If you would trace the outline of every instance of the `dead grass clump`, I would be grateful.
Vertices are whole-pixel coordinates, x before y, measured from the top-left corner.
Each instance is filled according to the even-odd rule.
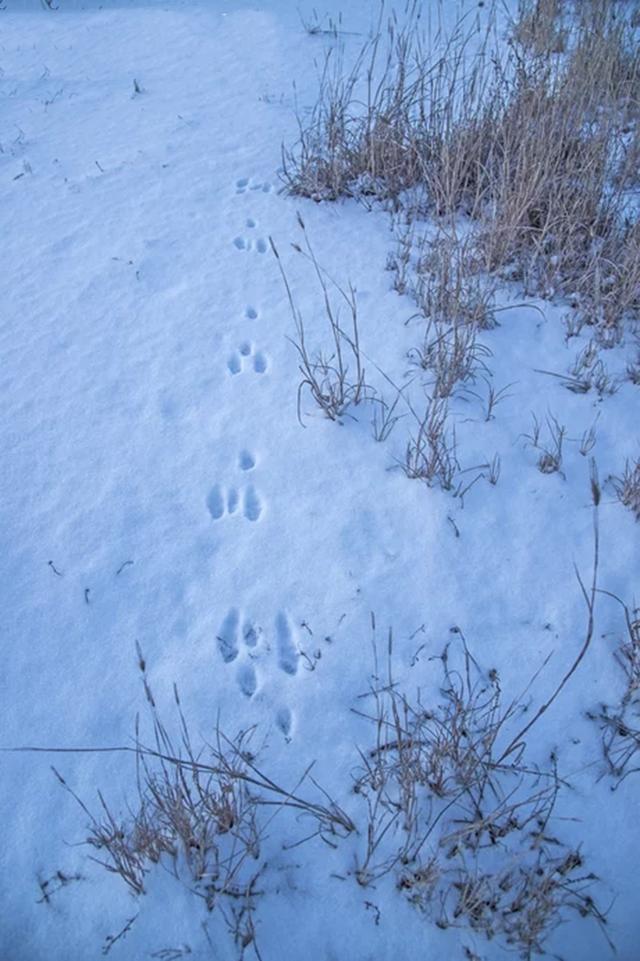
[[[521,281],[529,294],[573,296],[585,322],[593,324],[606,346],[617,341],[627,315],[637,318],[640,265],[636,214],[627,204],[623,187],[632,178],[640,110],[640,48],[628,17],[617,14],[613,1],[583,4],[565,14],[556,0],[538,0],[534,6],[523,4],[508,49],[500,49],[489,26],[482,38],[460,25],[449,38],[423,39],[414,8],[402,29],[392,18],[385,38],[381,30],[362,50],[352,71],[345,74],[341,60],[328,58],[312,118],[301,123],[299,143],[284,156],[284,180],[290,192],[325,200],[344,196],[387,198],[412,221],[417,216],[434,215],[451,228],[462,213],[474,223],[483,265]],[[429,265],[411,264],[405,247],[394,259],[397,289],[411,292],[426,311],[432,288]],[[446,253],[453,266],[458,255],[450,250]]]
[[[497,326],[493,306],[496,285],[494,280],[481,270],[473,238],[460,239],[439,230],[434,238],[423,238],[415,243],[412,255],[415,259],[412,281],[407,290],[416,302],[423,316],[428,320],[447,327],[468,326],[478,330],[486,330]]]
[[[270,241],[285,287],[295,325],[296,335],[292,342],[298,354],[300,371],[302,378],[298,390],[298,419],[302,425],[301,400],[303,390],[307,389],[316,403],[330,420],[338,420],[351,405],[357,405],[370,394],[365,381],[365,374],[359,338],[358,311],[355,289],[350,285],[346,291],[322,269],[317,260],[306,231],[302,218],[298,214],[298,222],[303,234],[306,251],[296,244],[292,245],[297,252],[303,254],[312,265],[322,291],[325,315],[330,333],[330,348],[311,352],[307,345],[306,331],[303,316],[296,304],[278,251],[272,239]],[[347,307],[349,318],[348,330],[343,326],[340,316],[340,306]],[[332,295],[337,296],[338,304],[334,303]]]
[[[421,368],[431,374],[433,379],[430,385],[430,390],[433,396],[441,399],[450,397],[458,386],[474,381],[479,372],[489,373],[484,360],[492,355],[490,349],[477,340],[476,329],[472,326],[459,323],[449,326],[436,322],[430,322],[425,331],[423,345],[410,351],[410,359]]]
[[[452,491],[459,466],[456,453],[456,444],[455,429],[450,427],[448,420],[448,405],[445,399],[434,396],[427,399],[425,410],[421,416],[411,411],[418,427],[407,443],[404,461],[401,465],[407,477],[422,480],[430,486],[437,482],[446,491]]]
[[[542,433],[542,425],[536,416],[532,412],[532,426],[531,433],[524,435],[525,442],[539,452],[537,464],[539,471],[546,474],[557,473],[564,477],[561,469],[563,460],[563,448],[567,433],[566,427],[562,424],[551,414],[547,415],[546,422],[547,429],[545,437]]]
[[[628,380],[636,386],[640,386],[640,350],[637,351],[635,359],[628,362],[626,370],[626,376]]]
[[[479,56],[470,68],[465,53],[473,33],[465,34],[461,27],[444,44],[440,35],[425,42],[420,24],[419,4],[413,2],[401,27],[395,15],[389,18],[385,33],[381,17],[375,37],[364,44],[351,69],[346,69],[343,52],[334,49],[327,54],[319,82],[318,95],[309,116],[299,118],[299,139],[290,149],[283,148],[282,178],[290,193],[318,200],[334,200],[342,196],[390,199],[396,204],[403,190],[432,181],[434,188],[438,181],[441,203],[449,202],[454,183],[458,195],[471,189],[475,156],[467,165],[467,152],[450,153],[451,163],[441,164],[442,149],[448,152],[450,142],[449,131],[457,110],[462,110],[469,125],[468,137],[475,138],[480,92],[484,85],[482,60]],[[435,173],[440,167],[442,176]]]
[[[560,845],[556,852],[553,837],[549,837],[536,849],[534,831],[530,851],[515,865],[506,869],[480,873],[476,865],[461,867],[451,881],[450,904],[443,904],[437,923],[441,927],[466,925],[490,939],[497,936],[524,958],[545,953],[545,942],[553,931],[571,914],[595,919],[604,930],[606,919],[589,893],[597,877],[588,870],[582,871],[584,858],[580,850]],[[547,811],[541,811],[538,820],[543,821]]]
[[[94,814],[54,768],[59,781],[76,799],[89,819],[86,844],[96,852],[91,859],[112,874],[119,876],[136,897],[146,894],[147,875],[160,863],[204,900],[208,911],[220,910],[225,919],[234,918],[231,927],[234,938],[246,947],[255,944],[254,914],[258,878],[262,869],[259,862],[263,828],[259,800],[251,789],[251,756],[245,735],[229,742],[219,731],[209,764],[197,761],[184,727],[181,747],[176,750],[160,721],[154,716],[155,748],[147,749],[138,743],[136,751],[138,798],[124,816],[116,812],[98,791],[100,810]]]
[[[610,396],[616,393],[622,383],[618,377],[611,375],[606,365],[599,356],[599,345],[594,340],[590,340],[578,353],[568,369],[568,375],[542,370],[537,372],[549,374],[559,379],[565,388],[576,394],[585,394],[594,389],[599,397]]]
[[[588,717],[597,723],[601,731],[603,752],[609,774],[614,780],[614,789],[629,775],[640,770],[640,611],[629,609],[619,598],[614,597],[622,606],[625,618],[626,636],[615,653],[615,658],[624,675],[625,685],[622,696],[615,706],[602,704],[597,711],[589,712]]]
[[[581,651],[549,699],[523,724],[522,717],[529,707],[524,697],[505,702],[497,670],[483,671],[470,652],[459,628],[452,629],[461,644],[448,644],[438,659],[443,670],[439,696],[429,698],[420,689],[413,699],[401,692],[392,675],[392,637],[388,644],[388,668],[382,677],[376,664],[373,684],[367,695],[372,708],[356,712],[374,726],[376,743],[361,755],[361,763],[354,775],[354,791],[365,801],[369,829],[354,873],[358,883],[365,887],[394,871],[399,892],[440,927],[468,927],[490,939],[499,938],[526,958],[544,952],[546,938],[571,914],[594,918],[604,931],[606,919],[590,893],[597,876],[587,869],[581,848],[563,842],[559,836],[557,807],[566,784],[558,773],[555,753],[544,767],[530,760],[526,735],[555,700],[581,661],[592,639],[597,570],[597,526],[594,575],[590,591],[580,582],[590,615]]]
[[[260,955],[255,941],[254,910],[259,891],[257,885],[263,866],[259,863],[267,825],[279,811],[293,811],[312,825],[306,840],[318,836],[335,847],[335,839],[356,830],[350,818],[321,791],[322,803],[311,802],[297,793],[306,776],[306,772],[292,791],[280,786],[260,770],[250,746],[252,730],[243,732],[232,740],[217,727],[214,741],[195,750],[175,686],[174,693],[180,728],[179,740],[175,743],[160,718],[146,676],[145,660],[138,648],[139,664],[152,721],[153,746],[143,745],[137,721],[135,746],[111,749],[135,754],[138,792],[137,802],[123,815],[116,813],[99,791],[99,812],[94,814],[54,768],[58,781],[77,801],[89,820],[86,842],[96,853],[91,859],[120,878],[137,897],[145,893],[147,876],[160,862],[204,901],[209,912],[219,909],[242,952],[251,945],[259,959]]]
[[[638,119],[638,110],[640,106],[640,58],[635,31],[638,25],[631,13],[614,0],[588,0],[575,6],[578,17],[571,42],[568,71],[572,87],[577,88],[579,82],[584,85],[587,97],[597,114],[609,109],[615,113],[616,122],[624,124]]]
[[[575,105],[562,102],[559,91],[548,91],[549,80],[524,77],[505,113],[499,134],[491,187],[491,206],[482,219],[480,234],[487,264],[494,269],[517,263],[527,293],[553,294],[558,283],[575,274],[587,255],[592,237],[602,232],[605,219],[601,205],[608,151],[606,137],[586,136],[582,131],[583,117]]]
[[[533,728],[556,701],[584,659],[593,639],[599,563],[598,508],[602,494],[593,461],[590,476],[594,526],[593,573],[589,587],[577,576],[588,614],[584,638],[574,659],[544,703],[534,711],[526,696],[537,674],[518,698],[505,700],[497,670],[484,671],[473,656],[459,627],[450,629],[460,643],[448,643],[438,659],[442,674],[437,692],[430,695],[419,689],[413,698],[402,692],[393,675],[393,639],[389,632],[385,668],[379,668],[375,621],[372,617],[374,670],[371,688],[360,697],[368,707],[355,712],[374,728],[374,744],[360,754],[360,765],[354,773],[354,790],[367,807],[368,827],[353,875],[365,887],[394,871],[399,891],[440,927],[468,927],[490,939],[498,938],[527,958],[544,951],[546,939],[570,914],[593,918],[604,931],[607,920],[590,893],[596,876],[585,867],[585,857],[579,847],[565,843],[558,834],[558,808],[567,785],[559,773],[555,751],[542,767],[531,758],[527,742]]]
[[[621,341],[625,327],[625,322],[634,327],[640,315],[640,222],[636,221],[621,226],[613,225],[592,248],[584,263],[582,273],[576,279],[571,298],[580,315],[583,323],[594,328],[596,338],[603,347],[611,347]]]
[[[488,263],[496,269],[511,265],[511,276],[520,277],[527,292],[551,296],[559,292],[574,298],[585,322],[595,327],[598,339],[608,347],[619,340],[625,319],[637,317],[640,284],[637,216],[628,210],[623,194],[614,186],[615,168],[631,130],[637,132],[640,54],[627,20],[615,17],[612,4],[586,4],[573,27],[565,56],[530,58],[515,48],[515,61],[507,75],[503,109],[493,135],[492,163],[487,172],[490,206],[482,211],[480,232]]]
[[[517,17],[513,27],[513,36],[516,43],[528,50],[535,56],[544,56],[554,53],[560,53],[565,50],[567,38],[566,31],[562,23],[562,8],[560,0],[535,0],[532,6],[531,0],[520,0]]]
[[[627,461],[624,472],[621,476],[612,478],[613,485],[618,499],[622,504],[634,513],[636,520],[640,521],[640,458],[635,463]]]

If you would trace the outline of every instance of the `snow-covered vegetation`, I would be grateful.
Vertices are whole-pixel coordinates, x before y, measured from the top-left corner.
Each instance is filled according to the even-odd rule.
[[[424,957],[494,961],[505,956],[635,960],[640,932],[635,911],[640,753],[640,617],[637,607],[640,504],[640,8],[636,0],[411,0],[393,5],[328,0],[322,8],[276,0],[4,0],[0,5],[0,190],[5,251],[1,283],[3,716],[0,958],[12,961],[98,957],[352,961]]]

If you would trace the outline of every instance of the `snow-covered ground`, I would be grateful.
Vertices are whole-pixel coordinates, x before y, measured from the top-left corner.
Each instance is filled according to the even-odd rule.
[[[513,385],[488,423],[476,398],[454,404],[463,467],[502,458],[497,486],[480,480],[463,500],[407,479],[399,468],[409,427],[405,417],[386,443],[372,440],[369,408],[332,424],[302,394],[303,430],[296,414],[298,374],[291,315],[268,237],[278,246],[312,341],[325,330],[321,294],[310,266],[289,245],[300,240],[299,211],[322,266],[357,289],[362,344],[375,380],[377,365],[399,382],[414,340],[411,302],[393,291],[385,264],[393,243],[388,216],[348,203],[315,205],[280,193],[280,147],[296,138],[295,105],[313,102],[317,59],[332,37],[309,35],[290,0],[60,3],[60,11],[8,0],[0,13],[0,215],[3,249],[0,289],[1,422],[0,573],[2,746],[97,747],[130,743],[136,713],[146,711],[134,645],[145,653],[150,683],[170,723],[173,684],[177,683],[194,738],[210,738],[218,721],[230,733],[256,724],[272,776],[292,788],[312,761],[316,780],[356,819],[363,813],[350,789],[359,747],[371,742],[369,726],[353,712],[373,670],[370,615],[375,613],[381,640],[392,626],[396,677],[411,691],[434,682],[433,661],[458,625],[481,666],[498,669],[503,689],[515,697],[551,654],[529,695],[540,704],[580,649],[587,617],[573,564],[589,579],[593,551],[588,458],[579,453],[580,437],[597,420],[596,456],[602,480],[638,453],[640,391],[627,381],[614,397],[578,396],[537,370],[564,371],[572,355],[564,340],[561,305],[516,306],[499,313],[500,327],[482,334],[496,388]],[[85,815],[50,773],[51,762],[92,809],[100,788],[116,810],[135,797],[135,768],[126,754],[2,754],[0,877],[0,958],[4,961],[95,959],[133,915],[137,919],[110,951],[113,958],[159,957],[170,947],[194,958],[235,958],[238,951],[220,918],[208,919],[202,903],[160,866],[149,878],[147,895],[135,901],[121,881],[87,860]],[[270,827],[255,921],[263,961],[464,957],[465,945],[484,958],[503,958],[504,948],[458,928],[442,932],[414,911],[388,878],[366,890],[351,878],[358,841],[350,837],[333,849],[316,839],[288,850],[305,828],[281,816]],[[631,775],[614,794],[603,772],[598,734],[584,712],[619,695],[622,681],[612,655],[625,626],[619,605],[604,595],[598,603],[594,642],[570,685],[539,723],[531,750],[540,762],[555,748],[572,787],[557,813],[571,820],[557,827],[574,839],[599,878],[619,961],[639,958],[636,880],[638,783]],[[637,524],[606,487],[601,512],[601,586],[632,603],[640,558]],[[550,411],[568,428],[562,474],[542,474],[521,436],[530,431],[532,410],[542,422]],[[611,956],[606,940],[588,919],[559,927],[549,946],[568,960],[587,961]],[[328,0],[318,13],[343,17],[344,29],[366,35],[377,12],[369,2]],[[41,904],[41,883],[57,873],[82,875]],[[451,21],[477,4],[434,4]],[[623,347],[605,356],[614,374],[627,363]],[[503,304],[522,301],[519,292],[504,290]]]

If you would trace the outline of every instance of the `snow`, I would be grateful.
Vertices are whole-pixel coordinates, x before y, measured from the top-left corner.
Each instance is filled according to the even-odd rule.
[[[134,643],[144,651],[150,682],[167,719],[172,717],[172,684],[177,684],[193,733],[210,739],[219,716],[228,733],[256,724],[273,775],[292,787],[313,760],[315,778],[355,817],[359,809],[350,791],[357,746],[369,744],[373,733],[351,710],[372,673],[370,611],[376,612],[380,644],[392,626],[397,675],[411,690],[434,683],[433,662],[457,624],[483,667],[498,667],[504,691],[519,692],[550,654],[552,659],[533,687],[535,704],[547,697],[583,643],[586,613],[573,565],[590,578],[593,541],[587,459],[578,452],[580,436],[598,417],[596,455],[602,480],[638,453],[639,388],[627,382],[614,397],[576,396],[537,370],[564,370],[572,355],[564,340],[561,305],[511,306],[483,337],[496,387],[515,383],[488,423],[477,400],[456,401],[459,449],[466,467],[500,455],[502,470],[496,487],[481,479],[461,501],[407,479],[397,465],[406,445],[407,417],[385,443],[374,443],[369,409],[334,425],[302,394],[303,429],[297,418],[298,375],[291,316],[268,237],[279,248],[311,339],[324,337],[323,303],[310,266],[292,250],[300,210],[322,266],[357,289],[362,341],[373,383],[383,385],[374,364],[400,383],[414,339],[413,304],[393,291],[385,263],[393,241],[387,216],[349,203],[318,205],[279,193],[280,145],[295,138],[293,80],[299,102],[312,103],[316,74],[311,64],[330,40],[305,34],[293,4],[280,0],[248,2],[62,3],[56,13],[8,0],[0,15],[1,382],[0,609],[2,613],[2,746],[95,747],[130,743],[136,713],[146,711]],[[2,754],[0,957],[9,961],[101,957],[105,940],[138,915],[129,932],[111,948],[113,958],[136,959],[182,945],[195,958],[238,956],[224,925],[214,919],[215,955],[201,927],[207,916],[200,901],[159,866],[144,897],[134,901],[121,882],[87,860],[83,813],[50,773],[51,762],[91,808],[100,787],[117,808],[135,796],[135,766],[122,754]],[[305,831],[282,815],[270,827],[262,896],[257,907],[258,942],[263,960],[461,957],[465,944],[490,960],[505,950],[459,928],[442,932],[415,913],[389,882],[367,892],[348,877],[358,842],[351,837],[332,851],[318,839],[286,851]],[[602,773],[597,732],[583,713],[621,688],[612,653],[624,625],[616,603],[600,599],[593,646],[568,689],[538,725],[533,748],[541,761],[555,747],[575,787],[562,808],[611,904],[609,928],[621,961],[637,958],[635,879],[640,843],[635,821],[639,788],[631,776],[614,795]],[[632,603],[640,554],[635,522],[607,490],[601,510],[601,586]],[[542,475],[522,437],[531,428],[531,410],[543,421],[550,411],[568,428],[563,474]],[[610,956],[606,941],[589,922],[571,923],[555,932],[552,949],[576,961]],[[38,882],[59,870],[84,876],[41,905]],[[366,2],[348,3],[344,27],[364,34],[375,16]],[[622,347],[605,356],[613,371],[625,370]],[[452,4],[444,12],[451,21],[474,4]],[[522,303],[521,293],[503,289],[504,305]]]

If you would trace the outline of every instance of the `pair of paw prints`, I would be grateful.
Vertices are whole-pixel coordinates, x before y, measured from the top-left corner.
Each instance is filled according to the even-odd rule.
[[[255,181],[251,178],[243,177],[237,180],[235,184],[236,192],[238,195],[250,191],[259,191],[265,193],[270,193],[273,189],[271,184],[267,182],[261,182]]]
[[[255,351],[253,346],[249,341],[245,341],[240,346],[229,358],[227,362],[227,368],[232,375],[236,375],[242,372],[247,364],[251,365],[255,373],[262,374],[266,372],[268,367],[268,361],[266,355],[261,351]],[[248,307],[247,316],[249,316],[248,311],[252,309]]]
[[[262,499],[253,484],[249,484],[242,492],[236,486],[230,486],[225,489],[221,484],[216,484],[210,492],[207,498],[207,507],[213,520],[218,521],[226,515],[242,514],[247,520],[254,522],[259,519],[263,511],[263,504]],[[238,468],[245,473],[252,471],[256,464],[256,456],[250,451],[246,449],[240,452],[237,463]]]
[[[261,254],[267,253],[268,247],[268,241],[264,238],[259,238],[256,240],[238,235],[234,238],[233,243],[234,247],[240,251],[244,251],[248,252],[254,250]]]

